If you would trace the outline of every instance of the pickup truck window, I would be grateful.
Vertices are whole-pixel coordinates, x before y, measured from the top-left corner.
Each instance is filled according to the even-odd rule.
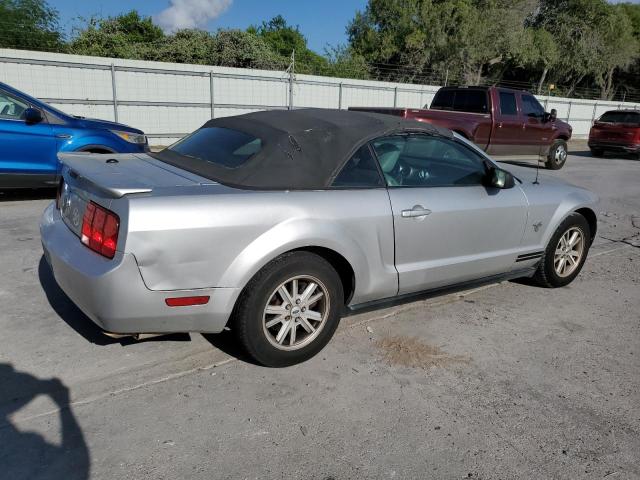
[[[448,110],[464,112],[479,113],[488,113],[488,98],[486,90],[472,89],[440,89],[436,94],[431,104],[431,109],[442,110]]]
[[[532,116],[541,117],[544,115],[544,108],[540,104],[536,98],[531,95],[524,94],[522,97],[523,106],[524,114],[528,116]]]
[[[436,136],[422,135],[412,135],[408,136],[393,136],[376,139],[372,143],[388,186],[393,187],[444,187],[478,185],[482,185],[486,174],[484,161],[479,155],[462,145],[454,141]]]
[[[499,92],[500,104],[500,113],[503,115],[510,115],[514,116],[517,115],[516,97],[514,93],[506,92]]]

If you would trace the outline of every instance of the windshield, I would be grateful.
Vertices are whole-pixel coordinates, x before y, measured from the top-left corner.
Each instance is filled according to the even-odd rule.
[[[246,133],[231,129],[218,127],[206,127],[195,131],[167,148],[153,155],[157,159],[207,177],[211,175],[212,168],[221,167],[228,169],[236,169],[245,163],[263,147],[261,139]]]
[[[640,112],[609,111],[602,115],[598,121],[606,123],[616,123],[633,124],[640,125]]]

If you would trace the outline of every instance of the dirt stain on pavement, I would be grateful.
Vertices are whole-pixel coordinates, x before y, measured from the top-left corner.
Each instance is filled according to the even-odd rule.
[[[445,367],[447,365],[459,363],[466,364],[470,362],[470,358],[466,356],[449,354],[438,347],[423,343],[415,337],[395,336],[384,338],[376,342],[376,346],[382,351],[383,357],[389,364],[415,368]]]

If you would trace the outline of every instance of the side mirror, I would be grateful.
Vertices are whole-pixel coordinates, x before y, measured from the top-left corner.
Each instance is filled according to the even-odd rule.
[[[500,168],[491,167],[488,172],[488,185],[493,188],[506,189],[513,188],[515,185],[515,181],[513,175],[505,170],[499,169]]]
[[[26,109],[23,113],[24,120],[28,124],[34,124],[42,122],[43,118],[41,111],[37,109],[31,107]]]

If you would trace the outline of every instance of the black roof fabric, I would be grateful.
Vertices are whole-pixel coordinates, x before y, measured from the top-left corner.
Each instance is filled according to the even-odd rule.
[[[329,186],[344,164],[361,145],[374,138],[392,133],[407,132],[420,132],[451,137],[452,131],[429,124],[400,118],[389,115],[341,110],[317,109],[263,111],[209,120],[202,128],[215,127],[234,129],[262,139],[262,149],[241,166],[233,169],[214,164],[207,164],[205,176],[221,183],[242,188],[273,190],[304,190],[323,189]],[[196,172],[203,175],[204,166]]]

